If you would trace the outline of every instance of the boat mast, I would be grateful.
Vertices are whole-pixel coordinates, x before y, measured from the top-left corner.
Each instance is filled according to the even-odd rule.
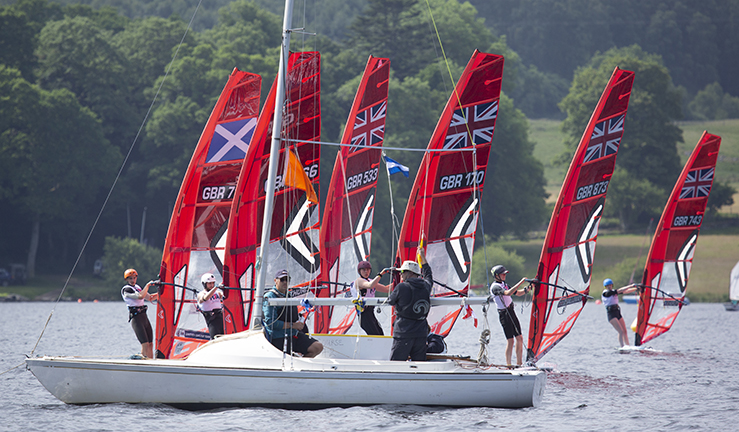
[[[265,206],[260,247],[256,265],[257,269],[256,290],[252,313],[253,318],[251,328],[263,328],[261,323],[263,318],[262,307],[265,288],[266,271],[267,267],[264,257],[269,244],[275,193],[277,167],[281,145],[282,122],[284,105],[287,61],[289,54],[293,0],[286,0],[285,5],[279,67],[278,70],[275,107],[272,131],[272,140],[270,152],[268,176],[265,186]]]

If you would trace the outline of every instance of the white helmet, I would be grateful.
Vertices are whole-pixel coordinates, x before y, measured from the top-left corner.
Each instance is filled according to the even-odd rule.
[[[405,271],[409,271],[419,275],[421,274],[421,270],[419,265],[417,262],[408,260],[403,262],[402,265],[399,270],[402,272]]]
[[[206,287],[206,284],[212,282],[216,282],[216,279],[213,273],[207,273],[202,275],[201,280],[203,287]]]

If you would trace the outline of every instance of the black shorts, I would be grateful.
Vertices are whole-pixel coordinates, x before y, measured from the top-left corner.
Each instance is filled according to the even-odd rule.
[[[138,340],[141,344],[153,342],[153,333],[151,325],[147,315],[145,311],[144,311],[135,315],[131,319],[131,324],[134,331]]]
[[[608,320],[610,322],[613,318],[620,319],[622,318],[619,305],[614,305],[610,306],[607,306],[606,308]]]
[[[415,361],[426,361],[427,345],[427,337],[407,338],[400,338],[394,337],[391,352],[390,360],[401,361],[406,361],[410,356],[410,360]]]
[[[213,339],[218,335],[224,335],[224,323],[222,309],[217,309],[213,311],[202,311],[209,331],[210,338]]]
[[[296,352],[305,356],[308,352],[308,348],[314,343],[318,341],[302,332],[299,332],[295,335],[287,338],[288,341],[287,346],[287,353]],[[282,351],[285,345],[285,338],[279,338],[277,339],[273,339],[271,342],[275,347]]]
[[[500,323],[503,328],[506,339],[511,339],[517,336],[522,335],[521,328],[519,321],[515,312],[513,302],[511,305],[505,309],[498,309]]]

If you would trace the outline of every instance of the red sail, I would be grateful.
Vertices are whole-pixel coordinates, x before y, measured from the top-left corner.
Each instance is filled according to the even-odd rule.
[[[721,141],[721,137],[704,132],[686,164],[671,194],[658,225],[648,254],[642,281],[644,289],[640,296],[635,343],[638,346],[651,340],[669,330],[683,306],[693,257],[700,228],[714,178],[714,173]]]
[[[208,331],[202,318],[195,308],[195,296],[191,289],[202,289],[200,279],[203,273],[222,274],[224,246],[230,209],[239,172],[256,126],[262,77],[234,69],[213,110],[197,145],[185,175],[173,212],[164,248],[162,262],[159,276],[164,285],[160,286],[159,302],[157,307],[156,346],[158,357],[175,358],[187,356],[192,350],[209,339]]]
[[[260,245],[265,201],[265,185],[268,172],[276,89],[276,81],[271,90],[259,119],[254,138],[241,171],[230,216],[229,236],[226,247],[224,272],[226,285],[246,289],[253,288],[256,277],[257,252],[260,247],[267,246],[267,284],[278,269],[288,269],[292,278],[290,283],[305,286],[318,275],[320,263],[318,252],[318,206],[307,200],[305,191],[285,185],[284,178],[287,150],[294,151],[311,180],[315,192],[319,192],[319,145],[313,142],[320,138],[320,55],[316,52],[290,53],[287,70],[286,96],[282,129],[282,146],[280,150],[274,210],[269,245]],[[230,291],[224,303],[233,321],[234,331],[241,331],[250,327],[252,291]]]
[[[329,282],[328,287],[320,290],[318,296],[336,296],[347,285],[357,278],[357,265],[360,261],[369,260],[373,217],[382,145],[384,138],[388,93],[390,62],[387,58],[377,58],[370,56],[352,106],[341,142],[343,145],[337,155],[326,200],[320,232],[321,280]],[[314,330],[319,333],[344,333],[349,326],[341,326],[341,330],[330,330],[331,307],[322,307],[317,310]]]
[[[574,155],[554,208],[542,250],[536,278],[543,283],[536,285],[530,321],[527,360],[533,363],[537,361],[568,334],[586,303],[590,284],[592,266],[600,219],[602,215],[609,182],[613,173],[617,154],[623,132],[624,122],[635,73],[616,68],[613,73],[596,107]]]
[[[469,285],[471,260],[479,209],[479,200],[487,170],[490,148],[497,116],[504,61],[502,56],[475,51],[460,78],[443,111],[420,165],[408,202],[400,234],[398,255],[401,260],[415,260],[417,247],[423,239],[428,261],[433,270],[435,280],[449,287],[434,286],[434,295],[444,295],[452,292],[449,288],[458,292],[465,292]],[[446,325],[432,329],[447,334],[451,328],[449,317],[441,313]],[[429,320],[433,327],[438,323],[431,313]]]

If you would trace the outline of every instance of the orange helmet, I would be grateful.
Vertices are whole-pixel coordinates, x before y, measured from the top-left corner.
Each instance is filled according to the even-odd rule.
[[[126,279],[132,276],[138,276],[138,274],[136,270],[132,268],[125,270],[124,275],[124,279]]]

